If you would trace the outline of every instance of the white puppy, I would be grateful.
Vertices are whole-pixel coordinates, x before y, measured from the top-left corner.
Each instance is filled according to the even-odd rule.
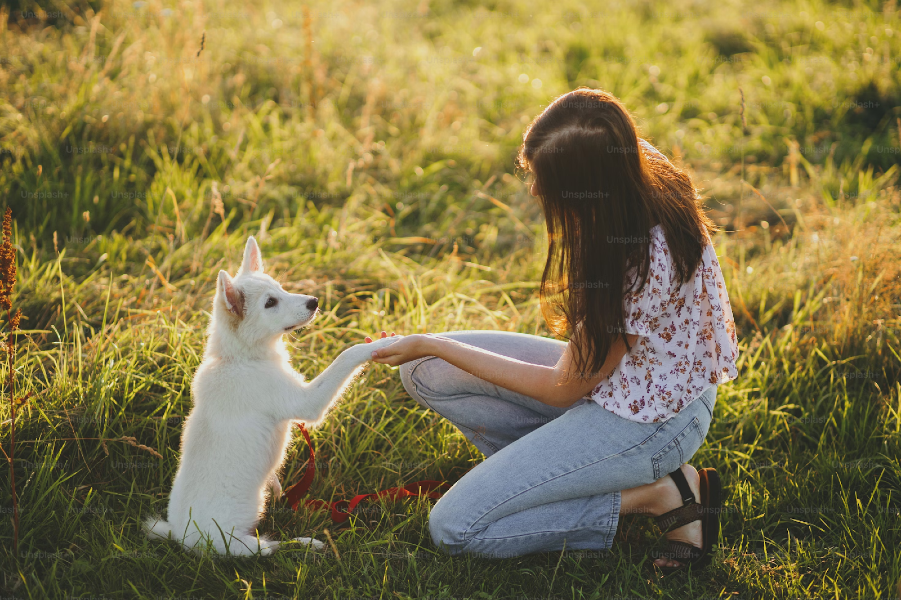
[[[319,423],[371,357],[372,351],[397,341],[401,335],[347,348],[320,376],[309,382],[292,369],[282,335],[311,323],[319,309],[317,297],[288,293],[273,279],[264,273],[260,249],[252,236],[246,244],[242,266],[234,279],[220,270],[204,358],[195,375],[192,388],[194,404],[182,433],[181,460],[170,495],[167,522],[151,516],[143,524],[150,539],[172,538],[181,542],[185,548],[202,553],[209,539],[217,552],[235,555],[270,554],[277,549],[279,542],[257,537],[256,526],[265,508],[267,486],[275,499],[281,495],[277,474],[284,460],[294,421],[301,421],[312,427]],[[295,538],[320,549],[322,542],[308,538]]]

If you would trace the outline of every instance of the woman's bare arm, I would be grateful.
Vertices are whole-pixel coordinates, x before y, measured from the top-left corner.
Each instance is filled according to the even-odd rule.
[[[602,369],[597,373],[578,374],[573,371],[572,341],[568,344],[560,360],[554,367],[550,367],[528,363],[504,356],[438,335],[418,334],[405,337],[391,345],[372,353],[373,361],[390,365],[398,365],[426,356],[436,356],[475,376],[499,386],[534,398],[548,405],[567,408],[586,395],[610,374],[626,354],[627,348],[622,339],[616,340],[612,345]],[[633,346],[639,336],[627,334],[628,344]]]

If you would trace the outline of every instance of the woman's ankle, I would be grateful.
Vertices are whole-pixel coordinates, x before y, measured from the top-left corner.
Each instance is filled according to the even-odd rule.
[[[682,495],[673,478],[668,475],[654,482],[660,486],[656,491],[656,509],[657,513],[653,516],[659,516],[680,507],[683,503]],[[700,478],[696,469],[691,464],[683,464],[680,468],[687,481],[696,501],[698,500]]]
[[[621,494],[621,504],[620,515],[635,514],[653,517],[663,513],[659,504],[659,497],[661,488],[659,480],[652,483],[622,491]]]
[[[647,516],[656,517],[681,506],[681,495],[672,478],[667,475],[651,483],[621,492],[621,505],[620,514],[642,514]],[[693,466],[687,464],[680,467],[694,490],[699,481],[699,475]]]

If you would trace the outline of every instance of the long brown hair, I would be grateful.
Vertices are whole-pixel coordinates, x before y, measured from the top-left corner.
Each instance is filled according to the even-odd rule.
[[[533,176],[546,221],[549,247],[540,290],[541,310],[551,331],[565,338],[575,335],[574,366],[579,377],[589,379],[600,373],[612,345],[619,336],[625,341],[624,320],[624,293],[641,291],[649,274],[650,229],[661,224],[680,285],[692,277],[700,261],[703,248],[715,226],[700,207],[700,198],[689,176],[656,153],[640,148],[636,125],[628,112],[615,96],[600,90],[580,88],[555,99],[526,129],[517,164]]]

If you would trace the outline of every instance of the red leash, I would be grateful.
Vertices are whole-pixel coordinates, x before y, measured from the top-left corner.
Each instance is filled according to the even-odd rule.
[[[329,503],[325,501],[312,499],[305,501],[303,505],[318,509],[325,509],[330,510],[332,520],[336,523],[346,522],[357,506],[364,500],[372,498],[388,497],[394,499],[423,496],[433,499],[438,499],[441,495],[440,489],[450,487],[449,483],[432,480],[424,480],[411,483],[402,487],[391,488],[374,493],[357,495],[349,501],[345,500],[340,500]],[[309,448],[309,458],[306,471],[301,479],[285,491],[285,498],[292,509],[296,511],[300,504],[300,500],[308,491],[315,477],[315,455],[313,446],[304,424],[299,422],[298,426]]]

